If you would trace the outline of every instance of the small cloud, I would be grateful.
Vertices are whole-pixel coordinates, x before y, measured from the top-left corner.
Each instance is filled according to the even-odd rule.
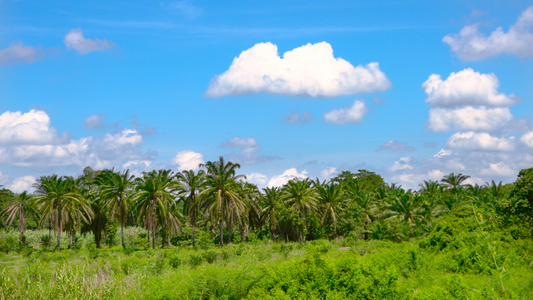
[[[16,42],[12,42],[10,46],[4,49],[0,49],[0,66],[12,64],[30,63],[45,56],[47,52],[40,47],[25,46],[21,41]]]
[[[424,142],[423,145],[424,148],[433,148],[437,147],[437,143],[433,142]]]
[[[241,148],[238,154],[232,153],[225,155],[230,160],[235,161],[239,163],[246,164],[253,164],[272,160],[281,158],[277,156],[260,155],[261,149],[260,145],[255,138],[242,138],[238,136],[232,137],[232,139],[221,144],[219,147],[224,148]]]
[[[409,146],[405,143],[402,143],[397,141],[393,139],[390,139],[379,147],[379,150],[389,150],[397,152],[406,151],[413,151],[416,149],[413,147]]]
[[[32,189],[32,185],[36,182],[36,178],[34,176],[28,175],[26,176],[20,177],[15,179],[9,187],[10,190],[15,193],[21,193],[25,191],[31,191]]]
[[[107,40],[103,40],[96,38],[93,39],[85,38],[81,29],[77,28],[78,29],[71,29],[69,33],[65,37],[63,41],[67,49],[73,49],[77,51],[82,54],[86,54],[90,52],[97,51],[102,51],[110,49],[116,46],[112,41]]]
[[[134,115],[129,118],[131,120],[130,125],[131,128],[138,130],[141,135],[145,136],[156,135],[157,133],[157,129],[149,126],[148,126],[146,122],[144,125],[141,125],[138,120],[138,116]]]
[[[333,174],[337,173],[337,169],[335,167],[329,166],[321,171],[320,174],[321,178],[326,179],[327,179],[331,178]]]
[[[106,129],[106,125],[103,123],[106,118],[106,114],[105,113],[102,113],[98,114],[94,114],[84,118],[84,123],[86,128],[91,129]]]
[[[471,132],[459,132],[454,134],[447,140],[446,144],[448,148],[453,149],[458,149],[472,151],[511,151],[514,149],[513,138],[509,139],[494,137],[487,133],[478,133],[470,131]]]
[[[507,165],[503,162],[498,162],[500,163],[491,163],[489,164],[489,168],[482,169],[480,172],[481,175],[496,176],[513,176],[518,174],[518,171],[512,169]]]
[[[284,117],[284,119],[286,122],[294,124],[295,123],[307,123],[314,118],[313,117],[308,111],[307,113],[307,111],[300,114],[300,112],[296,110],[297,111],[294,111],[290,114]]]
[[[447,35],[443,38],[443,42],[449,45],[454,53],[463,60],[478,60],[489,57],[494,57],[504,53],[508,54],[515,55],[521,58],[527,58],[533,56],[533,33],[530,28],[533,28],[533,6],[530,6],[523,12],[514,25],[510,26],[508,32],[504,32],[503,27],[498,27],[488,36],[478,31],[480,24],[467,25],[460,30],[458,34],[451,34]]]
[[[388,169],[392,172],[395,172],[401,170],[411,170],[414,168],[410,165],[411,159],[410,157],[401,157],[399,160],[394,162],[393,166],[392,166]]]
[[[324,121],[328,123],[342,124],[346,123],[350,123],[354,124],[362,122],[364,117],[369,110],[364,101],[356,100],[352,105],[342,108],[332,110],[323,114]]]
[[[194,19],[198,17],[202,14],[202,9],[196,6],[191,3],[193,1],[185,0],[183,1],[176,1],[169,3],[163,3],[162,2],[161,7],[168,10],[173,11],[183,16],[188,19]]]
[[[288,182],[290,180],[294,178],[304,179],[308,177],[307,175],[307,171],[303,170],[300,174],[296,168],[291,168],[286,170],[280,175],[273,176],[269,181],[268,183],[268,187],[277,187],[282,186]]]
[[[199,165],[204,163],[203,155],[200,153],[195,152],[190,150],[185,150],[187,151],[181,151],[176,154],[176,155],[172,160],[173,163],[177,164],[180,171],[189,170],[195,170],[199,169]]]
[[[255,173],[255,172],[247,175],[246,174],[247,179],[246,180],[251,183],[255,184],[260,187],[263,187],[268,183],[267,176],[259,173]]]
[[[279,57],[277,46],[269,42],[256,44],[236,57],[227,71],[220,75],[215,76],[210,83],[205,95],[209,97],[220,97],[228,95],[238,95],[254,93],[261,93],[278,94],[292,96],[327,97],[382,91],[389,89],[391,84],[387,76],[381,71],[377,62],[370,63],[365,66],[359,66],[355,67],[342,58],[335,58],[330,44],[326,42],[305,45],[284,53],[283,57]]]

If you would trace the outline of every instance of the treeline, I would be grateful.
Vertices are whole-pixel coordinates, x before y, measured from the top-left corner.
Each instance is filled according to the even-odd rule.
[[[469,205],[487,208],[496,213],[502,225],[513,227],[513,234],[518,238],[531,238],[533,223],[533,168],[521,170],[515,183],[506,185],[492,181],[481,186],[464,184],[470,176],[452,173],[437,181],[428,180],[421,183],[419,190],[406,190],[395,184],[386,184],[381,176],[362,169],[356,173],[345,171],[327,181],[307,179],[293,179],[281,187],[259,189],[256,185],[246,182],[246,176],[237,174],[240,164],[225,161],[221,156],[218,161],[210,161],[201,165],[199,171],[174,172],[170,170],[156,170],[143,173],[141,177],[132,176],[129,171],[97,170],[87,167],[78,178],[54,175],[40,177],[34,185],[35,193],[15,194],[6,189],[0,191],[2,209],[0,220],[2,227],[19,226],[21,244],[25,243],[26,228],[48,228],[48,246],[52,247],[53,231],[57,239],[57,249],[61,250],[61,234],[70,235],[70,246],[75,246],[76,235],[92,232],[96,246],[100,248],[104,237],[112,238],[120,229],[122,246],[126,248],[123,229],[127,226],[143,226],[146,230],[146,237],[154,249],[159,240],[163,248],[185,239],[180,230],[185,226],[191,229],[190,240],[195,246],[197,229],[212,232],[213,241],[222,245],[236,239],[243,242],[251,237],[303,242],[307,240],[353,236],[366,240],[377,239],[397,242],[423,236],[430,232],[437,219],[460,207]]]

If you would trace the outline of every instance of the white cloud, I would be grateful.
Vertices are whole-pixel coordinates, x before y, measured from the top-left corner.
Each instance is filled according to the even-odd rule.
[[[255,184],[260,187],[264,187],[267,183],[268,182],[267,177],[266,175],[259,173],[258,173],[255,172],[245,176],[247,177],[246,181]]]
[[[326,179],[327,179],[331,178],[333,174],[337,173],[337,169],[335,167],[329,166],[322,170],[320,173],[321,178]]]
[[[488,36],[478,31],[479,24],[469,25],[462,28],[458,34],[451,34],[444,37],[443,42],[449,45],[454,53],[460,58],[464,60],[477,60],[489,57],[493,57],[505,53],[515,55],[524,58],[533,56],[533,33],[531,30],[533,26],[533,6],[526,9],[520,16],[515,24],[510,27],[507,33],[500,27],[495,30]]]
[[[205,95],[209,97],[219,97],[227,95],[236,95],[254,93],[266,93],[296,96],[328,97],[388,90],[392,85],[387,77],[380,69],[378,63],[374,62],[367,65],[355,67],[342,58],[334,58],[332,46],[325,42],[305,45],[284,53],[282,59],[278,54],[277,46],[269,42],[256,44],[251,48],[242,52],[239,56],[235,58],[227,71],[215,77],[210,83]]]
[[[107,148],[112,149],[116,148],[120,148],[125,145],[129,145],[134,146],[140,145],[143,141],[142,135],[138,133],[135,129],[124,129],[119,132],[114,134],[108,133],[103,137],[103,142],[107,144]]]
[[[307,171],[304,170],[300,173],[299,174],[296,168],[291,168],[286,170],[280,175],[273,176],[269,181],[268,183],[268,187],[277,187],[281,186],[285,184],[290,180],[294,178],[304,179],[308,177],[307,175]]]
[[[409,146],[405,143],[400,142],[393,139],[390,139],[383,144],[378,148],[381,150],[389,150],[398,152],[403,151],[412,151],[416,150],[413,147]]]
[[[530,131],[526,133],[520,138],[520,141],[526,145],[531,148],[533,148],[533,131]]]
[[[332,110],[323,114],[325,122],[330,123],[340,124],[349,123],[361,123],[365,115],[370,109],[366,106],[364,101],[357,100],[350,106],[346,107]]]
[[[512,169],[507,165],[503,162],[498,162],[500,163],[493,163],[489,164],[489,168],[482,169],[480,172],[481,175],[496,176],[516,176],[518,173],[518,171]]]
[[[116,46],[112,41],[107,40],[103,40],[96,38],[93,39],[85,38],[81,29],[77,28],[78,29],[71,29],[64,39],[64,43],[68,49],[73,49],[77,51],[82,54],[86,54],[90,52],[97,51],[101,51],[105,50],[110,49]]]
[[[106,118],[106,114],[104,113],[100,113],[102,114],[94,114],[84,118],[84,123],[86,128],[93,129],[105,129],[106,125],[103,123]]]
[[[388,169],[392,172],[395,172],[401,170],[410,170],[414,168],[409,164],[411,162],[411,158],[409,157],[401,157],[399,160],[394,162],[394,164]]]
[[[32,187],[32,185],[36,182],[36,178],[34,176],[28,175],[26,176],[25,176],[14,179],[10,186],[8,187],[12,192],[17,193],[21,193],[25,191],[31,191]]]
[[[177,164],[180,171],[189,170],[195,170],[199,169],[199,164],[203,164],[205,162],[201,153],[199,153],[189,150],[184,150],[186,151],[181,151],[176,154],[176,155],[172,160],[173,163]]]
[[[471,132],[459,132],[454,134],[447,140],[446,145],[448,148],[465,150],[472,151],[511,151],[514,149],[513,138],[508,139],[504,138],[494,137],[487,133],[478,133],[470,131]]]
[[[300,114],[300,112],[296,110],[297,111],[294,111],[290,114],[284,117],[284,120],[289,123],[308,123],[312,118],[313,120],[313,116],[308,112],[307,111]]]
[[[39,58],[45,55],[45,51],[40,48],[41,47],[36,48],[31,46],[26,46],[20,41],[16,42],[12,42],[9,47],[0,50],[0,66],[5,65],[11,64],[30,63]]]
[[[429,112],[429,119],[426,125],[428,129],[436,132],[440,132],[452,130],[465,130],[488,131],[496,130],[501,128],[513,119],[513,116],[508,108],[498,108],[476,107],[467,106],[462,108],[455,109],[441,108],[431,108]]]
[[[444,82],[439,74],[432,74],[422,85],[426,94],[426,102],[430,103],[432,106],[445,107],[472,106],[480,105],[481,106],[497,106],[499,107],[512,105],[520,101],[520,98],[512,94],[509,95],[496,91],[501,84],[495,74],[481,74],[469,68],[456,73],[452,73]]]
[[[106,134],[102,137],[84,137],[77,139],[73,139],[66,133],[58,136],[56,128],[51,127],[49,115],[42,111],[32,110],[26,113],[18,112],[6,112],[0,115],[0,165],[7,165],[23,167],[37,167],[41,168],[67,166],[85,166],[90,165],[97,168],[108,168],[120,165],[125,161],[149,160],[153,157],[154,153],[140,154],[140,147],[143,143],[142,135],[134,129],[123,129],[118,132]]]
[[[232,153],[225,155],[229,160],[244,164],[253,164],[270,160],[279,159],[279,157],[277,156],[260,155],[261,149],[260,145],[254,137],[248,138],[242,138],[238,136],[232,137],[232,139],[221,144],[219,147],[224,148],[240,148],[239,153]]]
[[[26,113],[23,113],[19,111],[15,112],[7,111],[0,115],[0,143],[4,144],[31,144],[36,145],[51,144],[55,144],[63,142],[69,138],[68,134],[58,135],[57,130],[50,126],[50,117],[43,111],[32,110]]]

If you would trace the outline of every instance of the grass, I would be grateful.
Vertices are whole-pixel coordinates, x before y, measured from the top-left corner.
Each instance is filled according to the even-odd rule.
[[[124,250],[119,246],[95,249],[87,237],[78,238],[83,248],[54,252],[40,248],[40,236],[43,231],[27,233],[27,242],[32,247],[11,251],[0,255],[0,299],[295,299],[337,299],[356,298],[379,299],[533,299],[533,244],[531,240],[509,240],[504,243],[481,234],[462,237],[474,244],[494,244],[494,252],[483,251],[487,247],[434,249],[421,247],[431,236],[423,240],[398,243],[349,239],[311,241],[304,244],[272,242],[268,240],[251,243],[231,244],[221,248],[213,245],[194,248],[183,242],[181,246],[153,250],[142,247]],[[138,228],[128,228],[127,235],[129,241],[134,241],[139,232]],[[9,232],[3,232],[0,239],[5,239]]]

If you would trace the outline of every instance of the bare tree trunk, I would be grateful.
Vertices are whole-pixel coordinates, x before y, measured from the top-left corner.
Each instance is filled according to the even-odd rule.
[[[57,224],[58,228],[57,241],[57,246],[59,252],[61,250],[60,246],[61,230],[62,232],[61,223],[61,206],[59,205],[57,213]]]
[[[125,249],[126,248],[124,238],[124,225],[121,219],[121,236],[123,249]]]
[[[152,224],[152,246],[154,250],[156,247],[156,228],[155,219]]]

